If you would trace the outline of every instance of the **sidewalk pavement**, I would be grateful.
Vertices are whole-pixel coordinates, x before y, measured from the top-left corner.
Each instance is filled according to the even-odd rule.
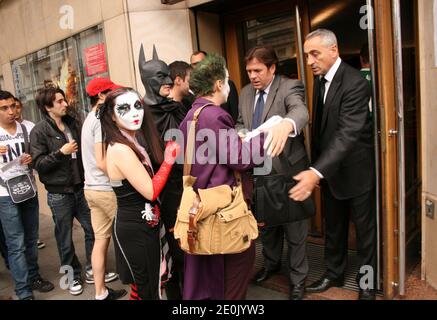
[[[34,292],[35,298],[39,300],[94,300],[94,285],[84,283],[84,292],[78,296],[73,296],[66,290],[62,290],[60,286],[60,279],[63,274],[59,273],[60,265],[54,233],[54,224],[50,215],[40,214],[40,240],[46,243],[46,248],[38,250],[40,273],[44,278],[49,280],[55,285],[55,289],[47,293]],[[277,274],[260,285],[250,284],[247,296],[248,300],[288,300],[288,286],[285,274]],[[406,296],[396,298],[399,300],[437,300],[437,291],[420,278],[420,263],[407,278],[406,285]],[[342,288],[332,288],[326,292],[319,294],[306,295],[305,299],[310,300],[355,300],[357,296],[356,292]],[[10,272],[6,268],[2,259],[0,257],[0,298],[4,298],[11,297],[16,299],[14,292],[14,285]],[[83,266],[85,265],[85,257],[84,234],[82,229],[79,224],[74,224],[73,236],[77,255]],[[113,244],[111,240],[107,263],[108,271],[115,271],[115,262]],[[108,284],[108,286],[114,289],[118,289],[125,288],[129,293],[129,286],[124,285],[118,280]],[[126,295],[122,300],[127,300],[130,295]]]

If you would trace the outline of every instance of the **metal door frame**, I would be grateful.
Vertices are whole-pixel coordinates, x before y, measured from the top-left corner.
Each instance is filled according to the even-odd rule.
[[[405,205],[406,197],[405,192],[406,188],[405,177],[405,145],[404,136],[405,132],[404,128],[404,124],[403,69],[402,44],[401,6],[400,4],[400,0],[393,0],[392,5],[393,27],[394,48],[395,66],[395,85],[396,105],[398,132],[397,131],[398,153],[398,200],[399,204],[398,209],[399,228],[398,226],[399,256],[399,295],[405,295],[406,252],[406,226]]]
[[[376,184],[375,188],[376,204],[376,217],[377,239],[377,290],[381,290],[381,237],[380,233],[381,227],[380,225],[381,221],[381,190],[380,186],[381,182],[381,165],[379,156],[381,151],[380,146],[379,116],[377,105],[377,100],[376,71],[376,55],[374,21],[373,0],[366,0],[367,4],[368,31],[369,61],[371,66],[372,78],[372,98],[371,96],[374,119],[374,144],[375,166]],[[369,8],[373,8],[370,11]]]

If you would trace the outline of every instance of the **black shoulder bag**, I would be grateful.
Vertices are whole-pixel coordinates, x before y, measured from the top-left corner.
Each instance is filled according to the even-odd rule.
[[[32,172],[31,166],[29,164],[29,173],[17,176],[4,181],[0,178],[0,184],[5,186],[10,196],[12,201],[17,204],[28,200],[36,196],[36,189]],[[29,142],[29,136],[26,127],[22,124],[20,124],[22,129],[24,138],[25,146],[25,153],[29,154],[30,145]]]
[[[288,194],[289,190],[295,186],[296,182],[291,175],[283,174],[273,174],[262,176],[254,176],[254,184],[253,203],[252,208],[259,225],[267,227],[276,226],[298,221],[307,219],[315,215],[315,206],[312,198],[310,197],[306,200],[302,202],[295,201],[289,198]],[[283,170],[289,167],[285,164],[286,160],[282,154],[279,158],[283,171],[281,172],[289,172],[290,170]]]

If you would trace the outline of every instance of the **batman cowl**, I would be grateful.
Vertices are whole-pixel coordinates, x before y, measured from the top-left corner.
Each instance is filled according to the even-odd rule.
[[[142,82],[146,92],[144,99],[144,103],[150,106],[160,104],[168,101],[167,97],[163,97],[159,95],[160,88],[164,85],[173,85],[173,82],[169,75],[170,75],[169,67],[166,63],[159,59],[156,51],[155,44],[153,47],[153,56],[152,60],[146,61],[143,45],[141,45],[139,57],[139,69],[141,77]]]

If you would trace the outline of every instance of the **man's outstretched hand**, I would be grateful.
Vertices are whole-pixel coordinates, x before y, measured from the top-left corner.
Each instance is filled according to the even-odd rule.
[[[320,177],[312,170],[307,170],[301,172],[292,178],[298,182],[289,192],[289,197],[296,201],[303,201],[310,197],[314,189],[320,182]]]
[[[292,123],[286,120],[282,120],[281,122],[269,128],[260,131],[268,133],[268,135],[264,144],[264,149],[267,149],[267,155],[273,158],[280,155],[282,153],[288,138],[291,133],[293,132],[294,128]]]

